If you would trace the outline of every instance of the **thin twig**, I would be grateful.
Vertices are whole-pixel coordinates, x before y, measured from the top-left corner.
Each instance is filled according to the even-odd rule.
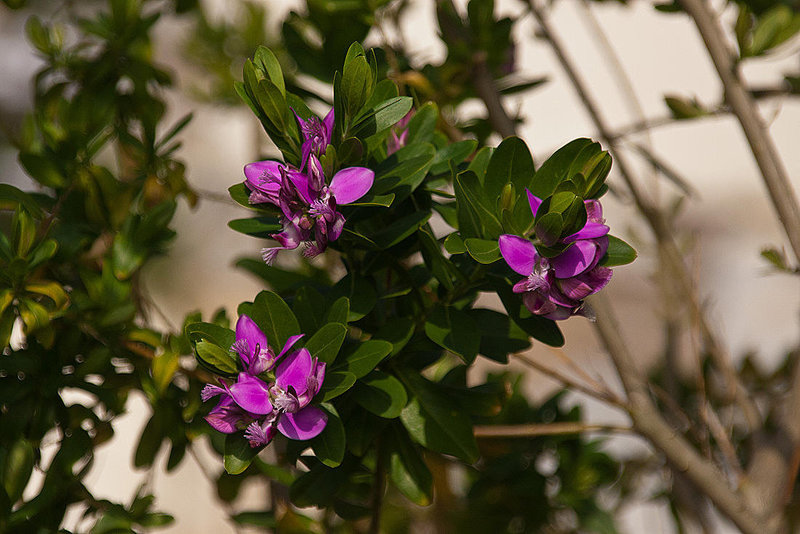
[[[638,209],[650,225],[668,269],[693,313],[697,314],[708,350],[713,360],[724,376],[728,387],[728,393],[740,406],[752,429],[760,425],[761,418],[757,408],[750,398],[739,378],[724,347],[718,340],[706,318],[687,271],[677,244],[662,213],[645,195],[633,178],[634,174],[626,159],[611,136],[611,131],[600,114],[598,106],[589,92],[587,86],[566,54],[565,48],[551,26],[545,14],[537,5],[535,0],[529,0],[530,9],[539,24],[542,34],[549,43],[558,60],[571,82],[586,110],[595,124],[601,137],[614,152],[617,167],[631,194]]]
[[[474,434],[477,439],[498,438],[524,438],[540,436],[577,434],[589,432],[624,433],[630,433],[633,429],[627,426],[596,424],[577,422],[555,422],[557,423],[539,424],[495,425],[478,425],[474,427]]]
[[[735,55],[728,45],[726,36],[720,23],[720,17],[714,13],[704,0],[678,0],[681,5],[694,21],[704,42],[725,90],[725,98],[738,120],[747,139],[776,211],[794,251],[796,259],[800,260],[800,206],[780,156],[768,131],[759,113],[755,102],[743,82]]]
[[[645,376],[636,366],[633,358],[620,334],[620,327],[605,296],[601,294],[590,298],[597,313],[596,330],[613,359],[629,398],[629,412],[635,429],[655,446],[679,472],[683,473],[697,488],[711,499],[720,511],[730,519],[746,534],[762,534],[766,532],[761,518],[748,507],[741,494],[728,485],[725,475],[711,462],[701,456],[682,435],[665,422],[649,395]]]
[[[601,385],[601,389],[595,389],[591,386],[580,382],[556,370],[543,365],[528,357],[520,353],[511,355],[517,358],[524,364],[538,371],[543,374],[560,382],[564,385],[597,399],[625,409],[626,403],[614,393],[610,390]]]

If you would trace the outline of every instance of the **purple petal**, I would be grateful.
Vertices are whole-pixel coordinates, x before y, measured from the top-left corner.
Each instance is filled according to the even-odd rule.
[[[300,195],[306,203],[311,203],[313,199],[309,192],[309,178],[305,173],[293,170],[291,171],[287,171],[286,175],[295,187]]]
[[[530,190],[526,189],[532,214],[535,217],[539,208],[543,201],[531,193]]]
[[[241,409],[236,405],[231,397],[225,396],[214,409],[213,408],[205,418],[208,423],[216,430],[223,433],[229,434],[238,431],[237,423],[241,421],[245,416]]]
[[[524,276],[528,276],[532,273],[537,257],[536,249],[533,243],[528,240],[515,235],[505,234],[500,236],[498,241],[501,254],[508,265],[516,272]]]
[[[284,346],[279,353],[277,357],[279,359],[295,344],[305,335],[303,334],[300,334],[289,337]]]
[[[236,326],[236,338],[237,342],[244,339],[247,343],[247,349],[246,353],[239,353],[245,364],[249,365],[253,360],[258,355],[256,351],[268,350],[268,341],[266,336],[252,319],[246,315],[241,315],[238,320]]]
[[[306,392],[308,383],[307,380],[312,371],[313,363],[312,358],[308,350],[304,348],[285,357],[278,366],[276,372],[276,383],[281,389],[286,390],[291,386],[295,389],[295,394],[299,396]]]
[[[238,376],[238,382],[229,387],[229,392],[234,401],[242,408],[247,411],[254,414],[263,415],[270,413],[272,409],[268,387],[266,383],[259,379],[246,373],[240,373]]]
[[[576,311],[576,309],[572,308],[558,306],[554,311],[543,315],[545,318],[553,320],[563,320],[567,319],[573,315]]]
[[[576,277],[559,280],[558,284],[561,290],[568,298],[579,301],[601,290],[607,285],[611,278],[613,273],[611,269],[603,267],[597,267]]]
[[[558,256],[550,259],[550,263],[555,272],[555,276],[560,279],[572,277],[577,275],[587,270],[591,265],[597,254],[598,248],[597,244],[589,240],[580,240],[575,243]]]
[[[326,148],[331,142],[334,125],[335,118],[334,115],[334,109],[332,108],[328,113],[323,120],[323,123],[325,134],[324,140]]]
[[[587,222],[585,226],[579,231],[563,239],[563,243],[570,243],[582,239],[589,239],[598,238],[606,235],[610,231],[609,227],[603,224],[595,222]]]
[[[319,408],[315,406],[309,406],[295,413],[287,413],[282,415],[279,419],[277,425],[278,430],[284,435],[290,439],[297,440],[307,440],[315,437],[323,431],[327,422],[327,415]]]
[[[369,169],[361,167],[350,167],[341,170],[334,175],[329,187],[332,194],[336,200],[336,204],[347,204],[356,201],[367,193],[372,186],[374,178],[374,172]]]
[[[522,297],[523,303],[530,312],[536,315],[544,315],[553,312],[557,306],[538,292],[525,292]]]
[[[268,160],[247,164],[244,168],[247,184],[251,189],[255,189],[264,192],[275,192],[280,188],[281,176],[280,172],[284,165],[280,162]]]
[[[584,202],[587,213],[587,219],[589,222],[600,223],[602,224],[604,221],[602,215],[602,206],[598,200],[588,200]]]

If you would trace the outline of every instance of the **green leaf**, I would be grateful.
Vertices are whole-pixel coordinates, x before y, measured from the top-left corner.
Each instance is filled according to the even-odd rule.
[[[387,249],[399,243],[410,236],[426,223],[431,216],[431,212],[422,210],[413,212],[396,220],[369,237],[382,250]]]
[[[44,213],[36,200],[29,194],[9,184],[0,183],[0,209],[13,209],[17,205],[23,206],[31,215],[37,219],[43,219]]]
[[[532,157],[526,143],[518,137],[512,136],[504,139],[491,156],[483,183],[487,195],[491,198],[497,198],[506,184],[512,183],[517,191],[522,192],[531,184],[535,171]]]
[[[272,82],[280,91],[285,96],[286,93],[284,78],[280,64],[273,52],[268,48],[264,46],[259,46],[255,52],[254,61],[254,65],[264,71]]]
[[[238,311],[239,315],[248,315],[263,331],[272,347],[278,351],[283,347],[289,337],[301,333],[298,322],[289,307],[281,297],[272,291],[261,291],[256,297],[253,303],[247,302],[240,304]]]
[[[392,349],[389,356],[394,356],[400,352],[410,340],[414,333],[415,327],[415,323],[407,318],[402,317],[394,318],[383,326],[374,334],[373,339],[384,340],[392,344]]]
[[[66,186],[66,180],[61,170],[52,158],[32,153],[20,153],[19,160],[23,167],[31,177],[45,187],[59,188]]]
[[[292,307],[293,312],[298,320],[302,332],[316,332],[323,325],[328,322],[325,319],[327,304],[324,297],[315,289],[311,286],[303,286],[297,292],[294,299]]]
[[[319,406],[325,413],[328,417],[326,426],[322,433],[311,440],[310,444],[317,458],[325,465],[332,468],[338,467],[341,463],[344,457],[345,449],[345,430],[337,411],[332,405],[327,403]]]
[[[624,241],[612,235],[608,235],[609,243],[608,249],[605,255],[597,265],[605,267],[610,267],[628,264],[634,261],[637,257],[637,252],[629,245]]]
[[[491,359],[503,363],[508,363],[508,354],[519,352],[530,347],[529,336],[506,315],[495,310],[483,309],[472,309],[468,312],[480,329],[481,339],[479,353]]]
[[[502,232],[502,226],[495,213],[496,197],[490,198],[484,190],[477,177],[472,171],[465,171],[456,177],[454,187],[457,203],[459,227],[462,238],[469,237],[480,237],[490,239],[497,239]]]
[[[429,317],[425,324],[425,332],[428,338],[438,345],[458,355],[468,364],[475,360],[480,344],[480,333],[478,327],[469,315],[464,312],[452,307],[438,306]]]
[[[371,194],[384,194],[393,191],[396,195],[398,202],[404,199],[422,183],[434,159],[436,152],[432,144],[421,143],[406,146],[397,151],[378,164],[375,170],[375,181],[371,190]]]
[[[344,66],[340,87],[344,107],[348,117],[353,117],[360,111],[371,95],[374,88],[371,69],[363,53],[349,59]]]
[[[451,162],[455,165],[462,163],[469,155],[473,153],[477,145],[477,141],[473,140],[464,140],[448,144],[443,148],[437,151],[429,172],[434,175],[446,173],[449,171]]]
[[[265,529],[273,529],[278,525],[273,511],[269,510],[270,511],[246,511],[235,514],[229,519],[240,525],[247,525],[264,528]]]
[[[398,379],[388,374],[377,370],[369,373],[357,382],[352,394],[354,399],[364,408],[374,414],[384,418],[391,419],[399,417],[408,402],[408,397],[404,386]]]
[[[238,232],[255,237],[262,238],[268,238],[273,234],[281,232],[282,226],[276,217],[264,216],[266,217],[258,217],[232,220],[228,222],[228,226],[232,229]]]
[[[235,376],[238,372],[236,357],[228,349],[224,349],[212,343],[204,341],[201,341],[195,344],[196,355],[199,361],[211,370],[223,376]]]
[[[5,492],[12,503],[18,501],[22,496],[24,490],[28,482],[34,466],[35,458],[34,448],[30,442],[23,438],[19,438],[13,444],[8,451],[6,455],[2,473],[2,482]]]
[[[701,106],[696,99],[688,99],[674,95],[666,95],[664,98],[665,103],[671,111],[673,118],[680,120],[695,119],[707,115],[708,111]]]
[[[329,365],[333,363],[346,336],[347,332],[347,327],[340,323],[336,322],[326,324],[321,328],[306,342],[305,347],[311,354],[312,356]]]
[[[410,97],[396,97],[381,103],[374,107],[367,110],[360,115],[351,130],[351,134],[360,138],[365,138],[382,131],[392,126],[406,115],[413,105],[413,99]]]
[[[412,397],[399,417],[413,439],[425,447],[437,452],[454,455],[468,463],[473,463],[478,459],[479,453],[470,418],[452,400],[440,385],[429,381],[414,371],[401,370],[401,378]]]
[[[152,415],[141,434],[134,456],[134,465],[137,467],[151,467],[164,439],[167,429],[165,419],[165,412],[159,410]]]
[[[545,199],[554,193],[559,184],[568,179],[571,166],[581,152],[587,147],[594,143],[589,139],[581,138],[573,141],[559,149],[548,158],[535,173],[530,189],[533,194],[541,199]]]
[[[466,246],[464,241],[458,233],[455,232],[448,235],[444,242],[445,250],[451,254],[460,254],[466,252]]]
[[[389,207],[391,206],[395,198],[395,194],[392,193],[384,195],[378,195],[368,194],[362,197],[357,201],[347,204],[347,206],[366,206]]]
[[[473,238],[469,238],[464,241],[465,248],[469,252],[470,256],[480,263],[485,264],[489,264],[493,263],[501,258],[498,241]]]
[[[541,216],[537,216],[533,231],[544,246],[552,246],[557,243],[561,234],[563,226],[563,220],[561,214],[554,212],[549,212]]]
[[[342,359],[333,370],[340,370],[354,374],[357,378],[361,378],[369,373],[385,358],[392,352],[393,346],[390,342],[372,339],[362,343],[351,353]]]
[[[350,305],[348,297],[340,297],[332,304],[326,315],[326,322],[330,323],[334,322],[346,325],[349,319],[349,315]]]
[[[187,324],[184,330],[185,335],[189,338],[191,342],[196,343],[203,340],[207,340],[220,347],[227,348],[231,347],[235,341],[235,333],[233,330],[211,323],[198,322]]]
[[[408,135],[407,144],[418,143],[429,143],[433,142],[434,134],[439,114],[437,105],[433,102],[428,102],[417,109],[414,113],[408,124]]]
[[[236,475],[244,472],[258,454],[264,447],[251,447],[248,440],[241,434],[236,433],[234,434],[228,434],[225,439],[223,464],[226,472],[231,475]]]
[[[410,500],[421,507],[431,505],[433,493],[433,477],[416,445],[411,440],[401,425],[394,423],[391,429],[391,437],[389,441],[390,455],[390,466],[389,473],[392,483]]]
[[[322,402],[326,402],[348,391],[356,383],[356,377],[352,373],[341,371],[334,371],[336,372],[327,373],[325,377],[319,393],[315,398]]]
[[[523,305],[519,296],[513,293],[511,284],[505,280],[495,280],[492,284],[509,316],[525,333],[550,346],[559,347],[564,345],[564,337],[555,321],[531,314]]]
[[[484,183],[487,170],[492,156],[496,148],[485,146],[478,151],[470,163],[467,169],[475,173],[481,183]]]
[[[348,298],[349,310],[348,321],[351,322],[357,321],[365,316],[373,309],[377,302],[377,295],[374,286],[370,280],[363,278],[355,277],[351,274],[348,274],[339,281],[332,289],[329,298],[338,298],[343,296]]]

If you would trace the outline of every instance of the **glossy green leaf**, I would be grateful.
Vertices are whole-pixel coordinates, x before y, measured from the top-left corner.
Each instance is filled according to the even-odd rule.
[[[400,424],[393,423],[391,431],[391,438],[389,442],[390,452],[390,462],[389,473],[392,483],[410,500],[420,506],[427,506],[432,503],[433,491],[433,477],[425,462],[423,457],[417,446],[410,439],[407,433]]]
[[[341,371],[334,371],[326,374],[319,393],[315,398],[322,402],[326,402],[348,391],[356,383],[356,377],[352,373]]]
[[[406,115],[413,105],[413,100],[409,97],[395,97],[361,113],[351,130],[352,135],[362,138],[368,137],[384,130],[392,126]]]
[[[387,419],[392,419],[400,416],[408,401],[408,397],[404,386],[398,379],[391,375],[376,370],[369,373],[357,382],[352,393],[354,399],[364,408],[374,414]]]
[[[486,192],[489,197],[498,197],[504,186],[509,183],[513,184],[517,191],[522,192],[530,185],[534,175],[533,159],[525,142],[518,137],[512,136],[503,140],[493,153],[488,165],[483,183]]]
[[[343,358],[338,362],[334,369],[352,373],[359,379],[369,373],[385,358],[392,352],[393,346],[390,342],[386,341],[373,339],[361,343],[354,351]]]
[[[321,328],[306,342],[305,347],[311,354],[314,357],[318,358],[320,362],[324,362],[330,365],[335,359],[347,334],[347,327],[340,323],[336,322],[326,324]]]
[[[464,241],[465,248],[472,258],[483,264],[489,264],[493,263],[501,258],[498,241],[473,238],[469,238]]]
[[[228,434],[225,439],[223,463],[225,470],[228,474],[235,475],[242,473],[252,462],[263,447],[251,447],[248,440],[240,433]]]
[[[466,313],[453,307],[439,306],[430,314],[425,324],[425,332],[428,338],[438,345],[458,355],[467,363],[471,363],[476,357],[480,344],[480,332],[472,318]]]
[[[325,403],[319,406],[326,414],[328,418],[325,428],[321,434],[311,440],[310,444],[318,460],[328,467],[334,468],[339,466],[344,458],[345,448],[345,430],[341,420],[335,408],[330,404]]]
[[[247,315],[257,323],[267,337],[269,343],[275,350],[280,350],[291,336],[301,333],[298,322],[288,305],[279,295],[271,291],[261,291],[256,297],[253,303],[245,302],[240,305],[238,311],[239,315]]]
[[[605,267],[610,267],[628,264],[633,262],[637,257],[637,252],[629,245],[624,241],[614,236],[608,235],[609,245],[605,256],[600,261],[598,265]]]
[[[268,238],[273,234],[281,232],[282,226],[277,217],[264,216],[266,217],[258,217],[232,220],[228,222],[229,228],[241,233],[255,237],[262,238]]]
[[[469,463],[475,462],[480,454],[474,437],[471,420],[447,394],[440,385],[430,381],[413,371],[402,371],[401,378],[411,395],[411,399],[399,417],[413,439],[422,445],[437,452],[453,455]]]

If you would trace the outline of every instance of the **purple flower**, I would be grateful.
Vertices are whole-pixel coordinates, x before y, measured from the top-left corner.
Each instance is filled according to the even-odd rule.
[[[307,120],[303,120],[295,111],[295,116],[299,125],[304,141],[301,147],[302,159],[300,169],[304,168],[310,155],[313,155],[319,158],[326,152],[327,148],[331,141],[334,124],[334,111],[332,108],[324,118],[320,121],[319,117],[313,116]]]
[[[395,124],[391,130],[390,137],[387,144],[387,157],[406,145],[409,133],[408,126],[411,119],[415,113],[415,109],[412,109],[401,119]]]
[[[341,234],[345,223],[345,217],[337,210],[337,206],[354,202],[366,194],[371,187],[374,179],[374,171],[363,167],[351,167],[342,169],[327,183],[318,158],[312,150],[308,155],[307,167],[304,171],[273,161],[254,162],[245,166],[246,185],[251,190],[250,203],[271,203],[281,209],[282,232],[270,235],[279,243],[279,247],[270,247],[262,249],[262,257],[267,264],[272,264],[279,251],[297,248],[302,243],[306,244],[305,257],[314,257],[325,250],[329,242],[337,240]]]
[[[306,348],[287,354],[290,349],[303,335],[296,335],[289,338],[277,357],[267,343],[267,338],[258,326],[247,315],[242,315],[237,322],[236,340],[231,349],[239,355],[245,370],[237,375],[236,380],[231,385],[221,378],[220,385],[207,384],[200,395],[204,402],[219,395],[220,401],[209,413],[206,420],[215,430],[228,434],[245,430],[245,436],[253,447],[268,444],[278,432],[292,439],[305,440],[313,438],[323,430],[327,422],[327,416],[319,407],[309,405],[315,395],[319,392],[325,375],[325,364],[312,357]],[[263,380],[263,375],[268,373],[270,377]],[[274,382],[270,380],[274,369]]]
[[[521,293],[523,302],[531,313],[555,320],[565,319],[573,315],[585,314],[582,299],[601,290],[609,282],[612,275],[611,269],[597,266],[608,249],[608,227],[603,223],[601,206],[598,200],[585,201],[588,221],[580,231],[561,239],[561,243],[570,244],[561,254],[551,258],[546,258],[540,255],[531,241],[518,236],[505,234],[499,237],[500,251],[507,264],[516,272],[527,277],[513,286],[514,293]],[[534,217],[543,201],[528,192],[529,200]]]
[[[268,387],[274,411],[261,421],[254,421],[247,428],[245,436],[253,447],[268,444],[277,431],[290,439],[297,440],[308,440],[318,435],[326,427],[327,415],[319,407],[309,405],[314,396],[319,392],[325,375],[326,364],[318,362],[317,358],[312,358],[307,349],[302,349],[289,355],[278,365],[275,383]]]

